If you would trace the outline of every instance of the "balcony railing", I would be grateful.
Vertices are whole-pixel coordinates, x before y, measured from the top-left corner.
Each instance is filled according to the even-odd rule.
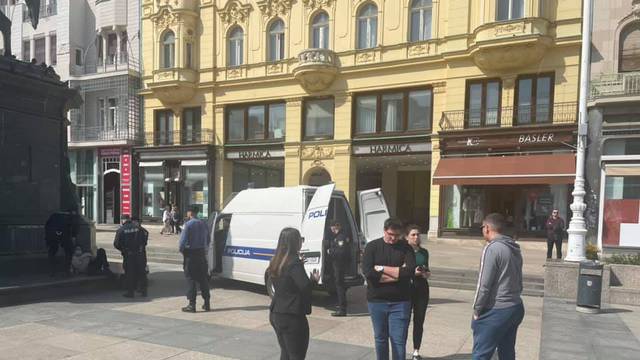
[[[70,126],[70,142],[84,142],[107,141],[121,141],[142,142],[142,138],[141,133],[137,132],[132,129],[106,129],[102,127],[86,127]]]
[[[208,129],[202,130],[187,130],[163,132],[147,132],[145,135],[145,144],[149,146],[184,145],[203,144],[208,144],[213,143],[213,131]]]
[[[640,96],[640,72],[627,72],[629,73],[605,74],[601,74],[600,77],[591,81],[590,98],[595,99],[606,97],[631,96]]]
[[[479,128],[502,127],[540,125],[565,124],[575,123],[577,120],[577,103],[557,103],[549,105],[506,107],[482,110],[471,110],[449,111],[443,112],[439,124],[441,131],[448,131]]]
[[[326,49],[313,48],[304,50],[298,55],[299,65],[327,65],[336,66],[337,64],[335,54],[333,51]]]

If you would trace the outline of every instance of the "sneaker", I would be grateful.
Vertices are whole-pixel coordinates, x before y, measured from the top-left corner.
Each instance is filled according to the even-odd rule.
[[[195,313],[196,311],[195,306],[194,304],[190,304],[180,310],[184,311],[183,312]]]

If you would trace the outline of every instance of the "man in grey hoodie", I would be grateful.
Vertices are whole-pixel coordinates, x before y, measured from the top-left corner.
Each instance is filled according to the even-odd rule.
[[[473,360],[491,359],[497,347],[500,360],[506,360],[515,359],[515,346],[518,327],[524,318],[524,308],[521,297],[522,289],[522,267],[523,261],[519,245],[511,238],[502,234],[506,223],[503,216],[493,212],[484,219],[482,227],[482,232],[487,244],[484,248],[481,259],[477,288],[473,305],[473,319],[471,325],[473,332]]]

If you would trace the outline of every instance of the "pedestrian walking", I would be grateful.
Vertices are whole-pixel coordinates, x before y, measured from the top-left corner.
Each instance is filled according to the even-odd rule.
[[[137,223],[132,221],[129,215],[122,215],[123,223],[121,227],[117,230],[113,246],[121,252],[123,259],[123,266],[125,274],[125,281],[126,293],[122,296],[133,299],[135,290],[139,290],[141,297],[147,297],[147,292],[146,257],[146,248],[148,240],[148,232]]]
[[[280,234],[275,254],[270,261],[267,272],[273,280],[275,292],[270,307],[270,322],[275,331],[281,351],[280,360],[305,360],[309,342],[309,327],[306,315],[311,314],[311,296],[313,284],[318,282],[320,275],[315,269],[309,278],[305,272],[304,264],[299,255],[303,240],[298,230],[293,228],[284,228]]]
[[[171,214],[172,231],[176,234],[180,234],[181,232],[181,228],[182,218],[177,206],[173,206]]]
[[[373,326],[377,360],[389,360],[389,339],[391,343],[392,355],[393,360],[404,360],[406,355],[406,342],[411,310],[411,285],[412,279],[415,275],[415,257],[413,249],[404,241],[400,241],[404,233],[404,226],[397,218],[390,218],[385,221],[383,237],[369,242],[365,248],[362,265],[363,272],[367,279],[367,293],[368,307]]]
[[[412,360],[421,360],[419,353],[421,347],[423,334],[424,323],[428,306],[430,294],[428,280],[431,275],[429,264],[429,253],[427,249],[421,246],[420,233],[420,228],[416,225],[412,224],[407,227],[406,239],[414,252],[416,265],[415,274],[413,278],[411,296],[413,319],[413,349]]]
[[[208,280],[208,269],[206,257],[210,242],[209,231],[207,223],[197,218],[197,208],[192,208],[187,213],[188,220],[184,225],[181,235],[179,245],[179,249],[183,256],[183,266],[185,275],[188,283],[187,298],[189,302],[187,306],[182,308],[182,312],[187,312],[196,313],[196,307],[197,287],[199,286],[204,303],[202,307],[203,311],[210,311],[210,294]]]
[[[330,226],[331,235],[327,251],[332,267],[335,287],[337,298],[336,312],[331,313],[331,316],[338,317],[342,317],[346,316],[347,310],[347,299],[346,295],[347,289],[344,278],[349,263],[350,255],[351,241],[342,231],[342,227],[339,221],[333,220]]]
[[[500,360],[510,360],[515,359],[515,347],[518,327],[524,318],[524,308],[521,297],[522,289],[522,257],[519,245],[511,238],[502,234],[506,226],[504,217],[500,214],[492,213],[485,218],[482,225],[482,232],[487,243],[482,252],[477,288],[473,305],[473,319],[471,325],[473,332],[473,360],[491,359],[497,347]]]
[[[552,257],[554,243],[556,248],[556,253],[557,259],[562,259],[562,243],[564,235],[566,229],[565,225],[565,221],[560,217],[558,209],[553,209],[551,214],[547,220],[545,226],[547,238],[547,259],[551,259]]]
[[[57,212],[50,215],[45,225],[45,240],[48,252],[50,276],[56,276],[57,268],[56,254],[61,247],[64,252],[64,270],[65,275],[70,275],[72,258],[75,247],[77,232],[77,221],[75,212]]]
[[[163,224],[163,228],[161,229],[160,234],[172,233],[172,228],[171,223],[172,219],[171,212],[171,206],[167,205],[164,211],[163,212],[162,218]]]

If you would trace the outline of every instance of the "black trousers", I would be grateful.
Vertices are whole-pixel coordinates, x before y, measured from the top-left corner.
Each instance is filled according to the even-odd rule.
[[[412,291],[412,301],[413,323],[413,341],[414,349],[420,349],[422,341],[424,324],[429,301],[429,286],[427,281],[423,283],[414,284]]]
[[[337,306],[340,311],[346,311],[347,307],[347,299],[346,294],[347,288],[344,282],[345,270],[345,265],[334,261],[332,264],[334,280],[336,290],[337,300]]]
[[[309,342],[309,327],[307,319],[305,315],[278,313],[270,312],[270,322],[275,331],[281,350],[280,360],[305,360]]]
[[[48,257],[49,263],[50,273],[53,274],[57,271],[57,262],[56,255],[60,247],[64,250],[64,272],[66,273],[70,272],[71,264],[72,257],[74,249],[73,243],[69,242],[67,242],[60,244],[48,244]]]
[[[208,268],[204,249],[195,249],[193,250],[185,250],[184,253],[184,264],[183,262],[184,271],[188,284],[187,297],[190,304],[196,304],[197,286],[200,287],[201,294],[205,302],[209,301],[210,295],[208,280]]]
[[[146,264],[144,253],[129,253],[124,256],[123,263],[125,274],[125,285],[128,293],[133,293],[135,290],[146,291],[148,282],[145,268]]]
[[[109,265],[106,254],[105,250],[102,248],[97,249],[96,258],[91,260],[88,267],[88,275],[95,275],[102,274],[106,272],[110,272]]]
[[[562,237],[556,234],[552,235],[554,236],[548,236],[547,241],[547,259],[550,259],[552,257],[553,249],[554,243],[556,247],[556,251],[557,259],[561,259],[562,257]]]

